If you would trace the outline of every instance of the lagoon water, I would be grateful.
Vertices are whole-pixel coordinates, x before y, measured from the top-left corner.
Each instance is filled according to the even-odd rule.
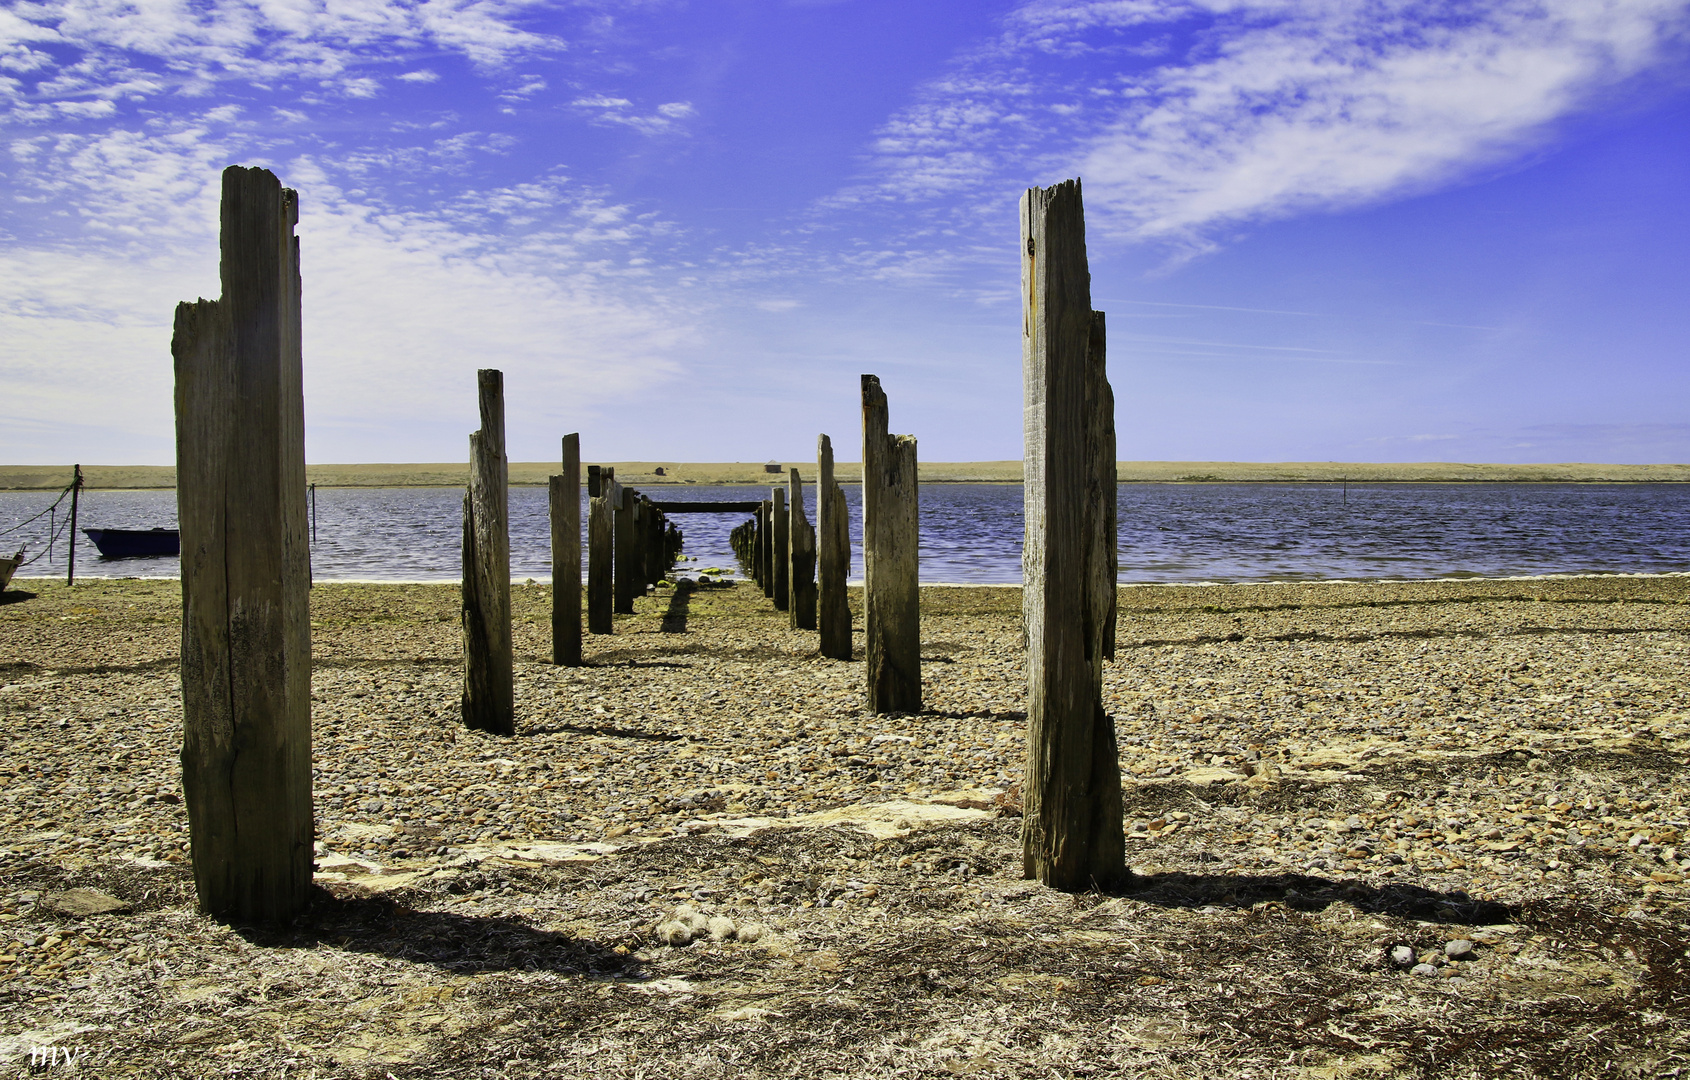
[[[1432,484],[1351,484],[1204,484],[1126,484],[1118,489],[1121,582],[1236,582],[1336,579],[1412,579],[1540,574],[1690,572],[1690,485]],[[319,488],[312,573],[319,580],[458,580],[462,490],[439,488]],[[1019,583],[1023,492],[1019,485],[935,484],[921,489],[921,580],[930,583]],[[175,525],[174,491],[89,491],[81,497],[80,526],[134,528]],[[546,490],[520,486],[511,490],[512,572],[517,579],[550,577]],[[675,519],[686,536],[687,570],[736,569],[727,536],[745,514],[688,514]],[[45,551],[49,519],[6,532],[52,503],[57,493],[0,492],[0,548],[8,553],[27,540],[31,557]],[[84,577],[177,577],[176,558],[104,560],[84,537],[78,539],[77,572]],[[664,487],[645,489],[654,500],[739,501],[767,497],[766,487]],[[63,576],[66,551],[61,511],[60,538],[51,554],[19,571],[18,577]],[[855,579],[861,576],[860,488],[848,486]],[[805,489],[807,510],[814,523],[814,487]]]

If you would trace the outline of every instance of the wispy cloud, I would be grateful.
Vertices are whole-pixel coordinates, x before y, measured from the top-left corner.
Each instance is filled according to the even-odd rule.
[[[1368,4],[1337,0],[1038,0],[1011,14],[1000,37],[962,59],[884,127],[874,147],[870,173],[843,200],[947,201],[979,214],[1019,187],[1078,174],[1085,178],[1089,222],[1097,232],[1129,240],[1159,240],[1189,252],[1204,250],[1236,223],[1356,204],[1428,188],[1534,148],[1552,135],[1554,125],[1610,87],[1681,53],[1690,12],[1679,0],[1380,0]]]
[[[571,102],[572,107],[596,124],[626,126],[647,135],[673,134],[684,130],[681,122],[696,116],[696,109],[689,101],[661,103],[649,112],[641,110],[631,99],[604,95],[589,95],[578,98]]]

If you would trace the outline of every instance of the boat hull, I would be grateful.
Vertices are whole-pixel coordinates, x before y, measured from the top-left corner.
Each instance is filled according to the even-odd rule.
[[[131,530],[123,529],[90,529],[82,530],[104,558],[110,559],[144,557],[177,556],[180,552],[179,530],[169,529]]]

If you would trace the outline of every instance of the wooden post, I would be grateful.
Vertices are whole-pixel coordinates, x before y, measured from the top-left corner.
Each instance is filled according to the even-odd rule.
[[[609,634],[613,632],[613,515],[610,494],[615,470],[609,467],[591,466],[589,472],[588,553],[588,632],[594,634]]]
[[[819,649],[822,655],[832,659],[848,661],[852,658],[851,618],[846,585],[850,566],[850,543],[846,504],[843,489],[834,479],[833,452],[830,437],[823,433],[818,440],[817,531],[818,538],[817,567],[817,620],[819,632]]]
[[[785,611],[790,608],[790,522],[785,489],[775,486],[771,491],[771,576],[773,584],[772,597],[776,610]]]
[[[611,481],[611,501],[614,522],[613,545],[613,612],[632,615],[637,574],[634,549],[633,490]]]
[[[1125,879],[1121,781],[1114,724],[1101,705],[1101,669],[1110,600],[1102,594],[1109,561],[1101,458],[1107,453],[1113,479],[1113,453],[1100,423],[1107,391],[1101,343],[1103,323],[1091,310],[1080,183],[1072,180],[1050,188],[1028,190],[1021,201],[1025,462],[1024,618],[1029,692],[1023,828],[1024,875],[1065,891],[1118,887]]]
[[[761,502],[759,513],[759,563],[760,583],[765,597],[774,597],[772,500],[766,499]]]
[[[798,468],[791,468],[789,476],[789,588],[790,592],[789,625],[796,629],[815,630],[817,597],[815,577],[816,551],[816,530],[809,524],[805,511],[802,482]]]
[[[74,586],[75,558],[77,539],[79,496],[83,481],[80,464],[75,464],[71,493],[72,503],[70,511],[68,546],[67,587]]]
[[[876,375],[861,376],[864,445],[862,470],[863,480],[866,643],[868,708],[875,713],[921,711],[918,556],[919,552],[919,503],[915,437],[890,435],[887,399]]]
[[[1102,660],[1115,659],[1115,643],[1118,608],[1118,486],[1114,416],[1114,396],[1107,378],[1106,361],[1106,319],[1104,311],[1092,311],[1089,330],[1087,376],[1087,407],[1092,423],[1087,435],[1092,461],[1093,508],[1102,511],[1087,520],[1096,522],[1098,533],[1091,541],[1104,557],[1096,572],[1094,601],[1107,610],[1103,620]]]
[[[582,661],[581,592],[580,454],[578,432],[562,438],[562,474],[550,477],[549,492],[553,576],[552,613],[553,663],[565,666],[580,666]]]
[[[514,735],[514,664],[511,618],[508,520],[508,465],[505,450],[502,371],[482,368],[477,374],[481,429],[470,435],[470,480],[465,499],[462,617],[465,667],[462,707],[464,722],[469,728],[505,735]]]
[[[181,537],[182,607],[183,777],[196,889],[200,910],[233,922],[285,923],[308,908],[313,872],[308,552],[303,437],[297,195],[266,170],[229,167],[222,175],[221,232],[222,300],[179,304],[171,347],[176,379],[178,514]]]

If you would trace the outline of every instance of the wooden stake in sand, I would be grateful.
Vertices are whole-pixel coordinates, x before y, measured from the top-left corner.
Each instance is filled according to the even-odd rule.
[[[196,889],[200,910],[234,922],[285,922],[306,910],[313,878],[308,530],[303,441],[297,194],[266,170],[229,167],[221,176],[221,300],[179,304],[172,343],[176,382],[178,498],[182,585],[183,774]]]
[[[759,582],[766,597],[772,598],[774,594],[773,551],[773,506],[772,499],[766,499],[761,502],[758,519],[758,538]]]
[[[843,489],[834,479],[833,449],[829,435],[821,434],[818,440],[817,533],[817,617],[820,653],[828,658],[849,661],[852,655],[851,618],[846,585],[850,566],[849,526]]]
[[[610,486],[614,528],[613,533],[613,612],[623,614],[633,614],[637,579],[634,524],[633,490],[613,481]]]
[[[514,734],[514,688],[510,590],[508,517],[508,466],[505,449],[502,371],[484,368],[477,373],[481,429],[470,435],[470,481],[464,504],[462,618],[465,670],[462,704],[463,719],[468,728],[506,735]]]
[[[610,467],[589,466],[588,547],[588,632],[594,634],[609,634],[613,632],[613,515],[610,492],[614,479],[614,469]]]
[[[815,630],[817,597],[815,577],[816,551],[816,531],[809,523],[805,512],[802,481],[798,469],[792,468],[789,475],[789,587],[790,591],[789,624],[795,629]]]
[[[919,506],[915,436],[889,434],[888,402],[876,375],[861,376],[863,424],[863,480],[866,648],[868,709],[876,713],[921,711],[918,560],[919,550]]]
[[[790,519],[786,501],[785,488],[775,487],[771,489],[771,551],[770,555],[773,587],[772,597],[776,610],[785,611],[790,608]]]
[[[562,437],[562,473],[549,478],[549,492],[553,580],[552,597],[552,648],[554,665],[578,666],[582,663],[581,592],[580,454],[578,432]]]
[[[1117,887],[1125,878],[1121,784],[1115,728],[1102,706],[1101,671],[1114,590],[1110,569],[1113,538],[1105,535],[1114,501],[1112,402],[1104,368],[1102,316],[1091,309],[1081,190],[1078,180],[1026,192],[1021,202],[1024,323],[1025,526],[1023,599],[1029,685],[1027,755],[1023,799],[1024,875],[1064,891]]]

